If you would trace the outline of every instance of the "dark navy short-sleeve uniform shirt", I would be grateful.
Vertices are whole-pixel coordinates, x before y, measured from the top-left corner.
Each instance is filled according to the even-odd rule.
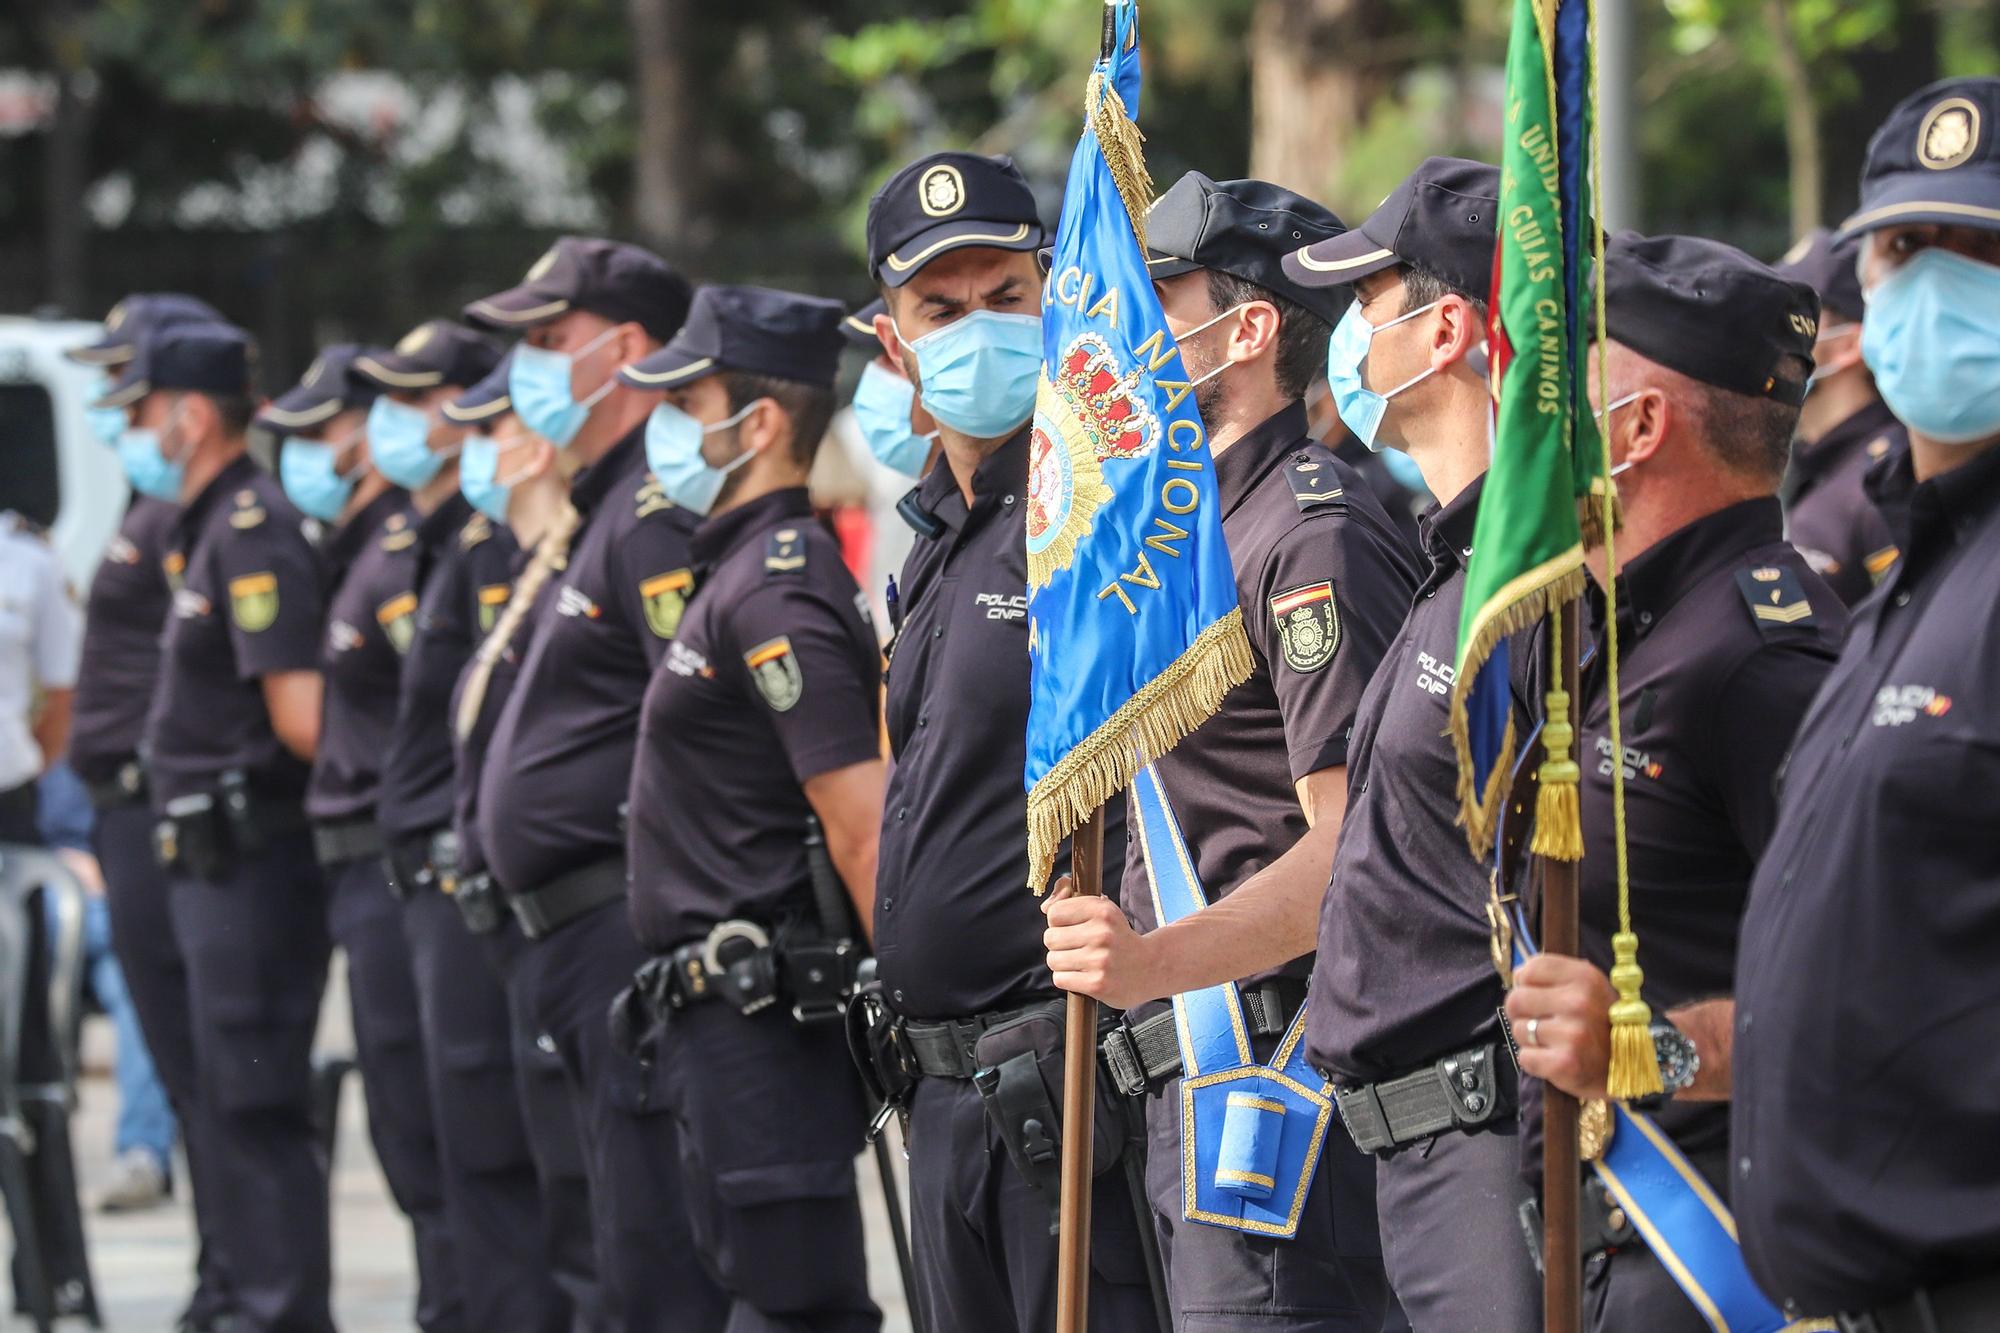
[[[1907,431],[1879,400],[1837,424],[1810,447],[1798,446],[1786,488],[1786,535],[1806,556],[1811,566],[1851,607],[1877,586],[1897,558],[1898,549],[1886,519],[1865,493],[1864,478],[1871,469],[1908,451]]]
[[[149,702],[160,670],[162,629],[173,601],[167,552],[179,510],[170,502],[134,496],[92,579],[86,603],[86,618],[68,754],[72,767],[88,783],[110,782],[140,750]]]
[[[814,518],[803,487],[781,490],[704,521],[693,537],[696,589],[666,658],[647,689],[630,797],[633,917],[641,943],[660,951],[705,934],[719,921],[741,918],[772,928],[811,916],[813,900],[804,837],[811,808],[802,786],[813,777],[880,757],[880,650],[860,589],[843,563],[837,541]]]

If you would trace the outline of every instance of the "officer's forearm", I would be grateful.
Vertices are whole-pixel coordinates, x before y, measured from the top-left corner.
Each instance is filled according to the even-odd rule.
[[[276,673],[262,677],[262,688],[273,732],[286,749],[303,761],[312,762],[316,752],[319,738],[323,696],[322,679],[318,671],[303,670]]]
[[[1698,1002],[1672,1011],[1667,1015],[1668,1019],[1695,1043],[1700,1063],[1693,1085],[1677,1094],[1679,1101],[1728,1101],[1731,1095],[1734,1006],[1733,997]]]
[[[48,689],[43,692],[41,706],[34,723],[33,733],[43,758],[44,771],[61,757],[68,743],[73,711],[73,689],[59,689]]]

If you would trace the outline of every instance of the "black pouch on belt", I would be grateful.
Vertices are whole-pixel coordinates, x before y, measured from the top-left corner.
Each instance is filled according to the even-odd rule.
[[[155,828],[155,852],[158,863],[165,869],[180,869],[201,879],[216,882],[228,877],[233,865],[233,846],[228,825],[213,796],[205,792],[177,798],[169,802]]]
[[[1013,1165],[1044,1197],[1051,1210],[1052,1235],[1060,1196],[1062,1108],[1066,1003],[1058,999],[986,1030],[973,1045],[978,1072],[973,1076],[990,1123],[999,1131]],[[1093,1170],[1098,1175],[1116,1165],[1125,1146],[1126,1131],[1122,1116],[1123,1102],[1108,1085],[1093,1048],[1093,1065],[1098,1082],[1093,1129]]]

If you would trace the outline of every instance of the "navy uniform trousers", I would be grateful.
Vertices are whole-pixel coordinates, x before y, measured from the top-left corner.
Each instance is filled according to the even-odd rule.
[[[237,856],[224,877],[210,881],[177,869],[169,876],[168,907],[187,973],[197,1097],[214,1149],[202,1155],[213,1202],[208,1221],[227,1263],[232,1307],[243,1328],[258,1333],[332,1333],[329,1305],[329,1220],[326,1166],[313,1125],[310,1058],[329,954],[325,889],[307,832],[271,836],[261,853]]]
[[[610,1324],[622,1333],[703,1333],[725,1329],[729,1303],[697,1255],[681,1181],[681,1150],[657,1064],[644,1065],[613,1047],[609,1020],[612,1004],[647,957],[634,938],[622,898],[564,924],[553,934],[525,945],[509,971],[510,1010],[531,1024],[531,1042],[548,1045],[560,1060],[582,1146],[588,1182],[597,1271],[606,1291]]]
[[[926,1328],[961,1333],[1042,1333],[1054,1325],[1058,1244],[1050,1229],[1052,1205],[1013,1165],[972,1081],[925,1077],[917,1086],[909,1118],[910,1223],[918,1299]],[[1092,1198],[1089,1327],[1094,1333],[1157,1333],[1158,1327],[1123,1163],[1097,1176]]]
[[[1390,1283],[1417,1333],[1433,1330],[1541,1328],[1541,1285],[1521,1227],[1520,1208],[1529,1193],[1520,1171],[1519,1137],[1511,1120],[1503,1129],[1472,1134],[1448,1133],[1377,1160],[1377,1199]],[[1628,1327],[1652,1331],[1650,1322]]]
[[[1308,1333],[1379,1333],[1385,1326],[1390,1301],[1375,1207],[1374,1164],[1353,1146],[1337,1116],[1333,1118],[1296,1237],[1290,1240],[1265,1238],[1184,1220],[1180,1081],[1176,1078],[1147,1100],[1148,1187],[1161,1244],[1177,1333],[1214,1333],[1248,1329]],[[1259,1045],[1260,1058],[1267,1058],[1276,1041],[1266,1040]],[[1499,1328],[1512,1325],[1465,1324],[1450,1329]]]
[[[556,1282],[544,1248],[542,1206],[536,1167],[516,1090],[513,1038],[505,991],[490,968],[483,943],[468,930],[453,900],[434,889],[420,889],[402,904],[402,923],[413,970],[434,1124],[437,1128],[442,1189],[468,1327],[492,1332],[563,1333],[572,1327],[570,1303]]]
[[[864,1143],[865,1101],[841,1023],[798,1024],[781,1005],[747,1017],[724,1002],[710,1002],[674,1013],[654,1051],[678,1132],[687,1209],[698,1250],[729,1299],[726,1333],[878,1333],[882,1315],[869,1297],[863,1227],[854,1162]]]
[[[143,1037],[180,1128],[197,1231],[196,1291],[187,1311],[189,1324],[204,1325],[229,1309],[227,1266],[215,1232],[216,1194],[208,1169],[214,1149],[198,1089],[187,967],[174,931],[169,906],[169,878],[156,862],[152,840],[154,816],[143,800],[97,807],[92,846],[103,877],[113,945]]]
[[[415,980],[398,904],[390,889],[383,861],[368,857],[329,868],[329,927],[334,944],[345,954],[357,1062],[362,1079],[370,1138],[395,1203],[412,1224],[418,1284],[415,1324],[426,1333],[457,1333],[468,1328],[451,1233],[446,1219],[437,1141],[433,1124]]]
[[[1644,1329],[1648,1333],[1710,1333],[1711,1326],[1644,1242],[1636,1241],[1617,1250],[1586,1253],[1584,1260],[1582,1311],[1588,1333],[1617,1333],[1621,1330]],[[1719,1182],[1726,1186],[1728,1151],[1724,1147],[1689,1154],[1690,1161],[1713,1187]],[[1595,1175],[1586,1163],[1583,1174],[1587,1187],[1595,1187]],[[1726,1190],[1718,1190],[1718,1197],[1727,1198]]]

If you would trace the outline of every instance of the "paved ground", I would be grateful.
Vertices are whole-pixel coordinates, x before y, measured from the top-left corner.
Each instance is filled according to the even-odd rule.
[[[414,1293],[408,1228],[390,1200],[369,1146],[358,1080],[348,1080],[333,1181],[335,1317],[343,1333],[403,1333],[413,1327],[409,1314]],[[146,1333],[168,1330],[186,1298],[192,1261],[191,1224],[182,1202],[146,1213],[111,1217],[90,1213],[87,1218],[94,1273],[108,1328]],[[86,1202],[95,1199],[110,1166],[115,1088],[104,1071],[109,1062],[110,1031],[100,1018],[86,1032],[85,1075],[73,1135]],[[885,1333],[908,1333],[906,1317],[874,1162],[866,1157],[858,1165],[869,1226],[871,1285],[885,1312]],[[337,983],[329,989],[322,1044],[325,1049],[347,1049],[345,993]],[[4,1323],[7,1330],[30,1327],[24,1319]]]

